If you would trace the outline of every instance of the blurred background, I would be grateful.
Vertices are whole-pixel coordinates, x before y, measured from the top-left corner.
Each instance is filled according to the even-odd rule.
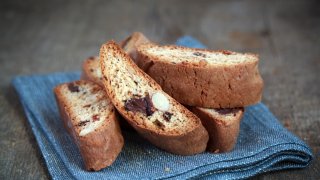
[[[98,55],[101,44],[111,39],[118,41],[122,40],[135,31],[139,31],[145,34],[150,40],[163,44],[174,43],[179,36],[190,35],[196,38],[212,49],[226,49],[235,51],[259,53],[260,57],[259,68],[265,83],[263,101],[279,119],[283,125],[310,145],[315,155],[315,161],[307,168],[302,170],[284,171],[261,175],[255,178],[260,179],[306,178],[311,174],[319,173],[320,165],[320,89],[320,0],[288,0],[284,1],[270,0],[266,1],[258,0],[240,0],[226,1],[200,0],[196,1],[186,0],[159,1],[143,0],[125,1],[81,0],[74,1],[66,0],[59,0],[53,1],[45,0],[1,0],[0,7],[0,114],[1,161],[0,177],[19,179],[23,177],[27,179],[48,179],[48,175],[43,161],[32,133],[27,123],[17,97],[10,84],[11,79],[16,75],[43,74],[61,71],[79,71],[83,60],[92,55]]]

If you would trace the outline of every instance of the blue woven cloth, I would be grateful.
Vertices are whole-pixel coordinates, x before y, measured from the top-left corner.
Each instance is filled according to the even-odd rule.
[[[166,178],[173,179],[184,179],[194,177],[207,179],[236,179],[250,177],[264,172],[285,169],[306,167],[312,159],[312,153],[309,147],[305,143],[285,129],[268,109],[266,106],[261,103],[247,108],[243,119],[241,123],[240,133],[236,147],[232,152],[220,154],[216,154],[204,153],[192,156],[182,156],[170,154],[158,149],[138,136],[135,132],[124,132],[125,145],[122,151],[113,165],[98,172],[88,172],[84,170],[84,165],[78,150],[70,137],[66,132],[63,126],[54,97],[53,88],[60,83],[67,82],[79,79],[79,73],[56,73],[47,75],[17,76],[13,81],[13,85],[18,93],[26,115],[43,156],[50,174],[53,179],[158,179]],[[178,40],[177,44],[186,46],[203,48],[205,46],[191,37],[186,36]]]

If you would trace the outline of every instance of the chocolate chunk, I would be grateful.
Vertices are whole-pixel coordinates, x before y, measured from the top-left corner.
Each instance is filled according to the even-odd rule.
[[[193,55],[198,56],[200,56],[206,58],[206,55],[200,52],[194,52]]]
[[[69,83],[68,86],[69,91],[72,92],[79,92],[79,87],[73,83]]]
[[[152,102],[149,95],[145,96],[147,97],[141,98],[137,98],[133,97],[133,98],[126,101],[125,104],[125,108],[127,111],[140,112],[146,114],[147,116],[151,116],[154,112],[154,110]]]
[[[167,112],[166,111],[163,115],[164,119],[168,122],[170,122],[171,116],[172,118],[173,113]]]
[[[107,81],[108,81],[108,78],[105,76],[102,77]],[[110,80],[110,82],[111,82],[111,81]]]
[[[234,114],[241,108],[222,108],[220,109],[215,109],[218,113],[224,115],[233,113]]]
[[[96,59],[95,58],[94,56],[91,56],[87,59],[92,60]]]
[[[153,123],[158,127],[161,129],[164,129],[165,127],[165,125],[161,122],[159,120],[155,120]]]
[[[90,72],[94,72],[94,69],[90,68]]]
[[[81,122],[76,125],[78,126],[84,126],[89,122],[91,121],[87,120],[84,120],[86,121],[81,121]]]
[[[83,108],[87,108],[91,107],[91,104],[86,104],[88,105],[84,105]]]
[[[126,101],[125,104],[125,108],[127,111],[140,112],[145,113],[146,105],[144,98],[133,98],[131,99]]]

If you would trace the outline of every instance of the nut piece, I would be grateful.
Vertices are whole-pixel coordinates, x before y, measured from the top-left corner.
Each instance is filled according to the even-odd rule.
[[[168,111],[170,106],[169,101],[165,95],[160,92],[157,92],[152,95],[152,100],[153,106],[157,109],[161,111]]]
[[[77,85],[73,83],[69,83],[68,86],[69,91],[72,92],[79,92],[80,91],[78,86]]]

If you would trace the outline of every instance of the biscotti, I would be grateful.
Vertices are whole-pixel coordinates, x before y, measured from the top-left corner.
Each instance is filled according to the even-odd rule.
[[[220,109],[211,109],[195,107],[191,107],[191,111],[198,116],[201,120],[203,125],[209,133],[209,141],[207,146],[207,150],[214,153],[222,153],[231,151],[234,147],[237,141],[237,138],[239,134],[240,124],[242,117],[244,113],[244,108]]]
[[[92,82],[81,80],[73,82],[61,84],[54,89],[57,102],[64,125],[75,141],[83,158],[86,169],[96,171],[106,167],[113,163],[123,147],[124,141],[115,113],[114,107],[111,103],[102,87]]]
[[[208,140],[208,133],[202,125],[200,119],[164,92],[156,82],[136,66],[129,56],[112,40],[101,46],[100,53],[100,64],[102,69],[103,81],[106,91],[112,102],[122,116],[126,118],[129,123],[135,128],[140,135],[156,146],[171,153],[183,155],[190,155],[203,152],[206,148]]]
[[[171,45],[167,46],[161,46],[149,43],[138,46],[137,53],[136,64],[156,81],[160,84],[164,91],[181,103],[191,106],[210,108],[227,108],[242,107],[254,104],[261,100],[263,82],[258,70],[258,56],[253,54],[244,54],[228,51],[214,51],[201,49],[189,48]]]

